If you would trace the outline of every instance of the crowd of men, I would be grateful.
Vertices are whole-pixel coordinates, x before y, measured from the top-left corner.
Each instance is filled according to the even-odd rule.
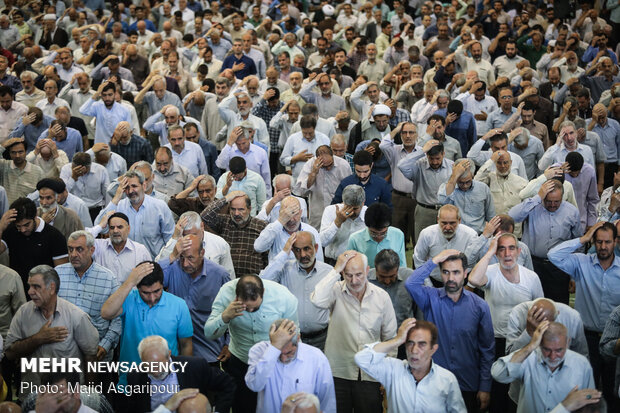
[[[620,1],[416,0],[336,1],[250,0],[3,0],[0,13],[0,413],[171,412],[300,413],[620,411]],[[112,372],[33,371],[21,360],[72,359],[149,365],[149,370]]]

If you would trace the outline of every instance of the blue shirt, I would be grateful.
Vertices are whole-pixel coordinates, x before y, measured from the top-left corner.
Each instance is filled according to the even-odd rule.
[[[184,143],[184,147],[181,153],[177,153],[172,147],[173,146],[169,143],[163,146],[170,148],[172,153],[174,162],[188,169],[191,174],[195,177],[199,177],[197,176],[209,173],[202,150],[198,144],[186,140]]]
[[[500,107],[488,115],[486,122],[487,129],[490,130],[496,128],[502,128],[507,121],[517,109],[511,106],[511,111],[508,115],[504,113],[501,107]]]
[[[118,123],[125,121],[132,125],[132,120],[129,110],[115,101],[110,109],[108,109],[102,100],[96,101],[90,98],[79,108],[80,113],[84,115],[96,117],[95,143],[105,143],[109,144],[110,139],[113,134]]]
[[[192,321],[188,307],[184,300],[174,295],[164,291],[159,301],[152,308],[143,301],[137,289],[133,289],[128,295],[123,304],[121,318],[123,322],[123,333],[121,337],[120,361],[124,361],[140,363],[141,361],[138,351],[138,345],[142,339],[152,335],[162,336],[167,342],[172,355],[179,355],[178,339],[192,337],[193,333]],[[119,384],[126,384],[126,374],[121,374],[119,378]]]
[[[607,117],[607,123],[603,128],[597,123],[591,131],[599,135],[603,144],[605,154],[607,155],[606,163],[620,163],[620,124],[615,120]]]
[[[193,279],[188,274],[184,272],[178,259],[171,264],[167,256],[159,262],[164,272],[164,287],[170,293],[183,299],[189,308],[193,326],[193,355],[202,357],[209,362],[215,362],[227,340],[224,336],[214,340],[207,340],[204,334],[204,326],[211,313],[212,304],[220,289],[226,282],[230,281],[230,275],[223,267],[207,259],[203,259],[202,273]]]
[[[392,185],[383,179],[371,173],[369,180],[364,184],[363,184],[355,173],[342,180],[338,187],[332,200],[331,204],[337,204],[342,202],[342,192],[347,186],[353,184],[361,186],[365,192],[365,205],[368,206],[376,202],[383,202],[391,208],[393,207],[391,200],[392,190]]]
[[[221,169],[228,170],[230,160],[234,157],[240,157],[244,159],[246,163],[246,167],[260,175],[264,180],[266,187],[266,193],[272,194],[271,176],[268,156],[266,151],[259,147],[255,144],[251,143],[249,148],[246,153],[241,152],[235,144],[231,146],[227,144],[223,147],[219,155],[216,160],[216,166]]]
[[[24,137],[27,148],[27,152],[34,150],[37,142],[42,133],[48,130],[51,123],[54,119],[48,116],[44,115],[41,123],[38,127],[31,123],[25,126],[24,126],[22,122],[22,118],[19,119],[15,125],[13,131],[9,134],[8,138],[19,137]]]
[[[439,347],[433,357],[433,361],[452,372],[457,377],[461,391],[480,391],[489,392],[491,388],[491,369],[495,356],[495,346],[494,333],[489,306],[484,300],[473,293],[464,289],[459,300],[455,303],[447,294],[445,289],[423,286],[424,280],[429,276],[437,265],[431,259],[420,267],[407,279],[405,286],[414,300],[423,312],[425,320],[432,322],[437,326]]]
[[[157,255],[172,236],[175,225],[172,214],[166,203],[151,196],[145,195],[143,202],[137,211],[132,207],[128,198],[124,198],[116,205],[111,202],[100,212],[95,221],[96,223],[100,222],[102,217],[106,212],[111,211],[122,212],[128,216],[131,228],[129,238],[136,242],[143,244],[149,251],[154,258]]]
[[[484,229],[485,223],[491,220],[495,215],[495,209],[489,188],[485,183],[478,181],[473,181],[471,186],[468,190],[462,191],[456,184],[453,191],[450,195],[446,195],[446,184],[442,184],[438,191],[438,200],[440,204],[449,204],[457,206],[461,212],[462,218],[462,223],[477,231],[480,234]]]
[[[93,324],[99,332],[99,346],[103,347],[107,352],[111,361],[113,350],[118,343],[122,330],[122,324],[120,316],[109,321],[101,318],[101,309],[104,303],[118,288],[120,284],[114,274],[108,269],[92,261],[91,265],[80,278],[71,263],[63,264],[55,268],[60,278],[60,288],[57,295],[74,304],[89,315]]]
[[[211,48],[213,52],[213,56],[219,60],[223,61],[226,57],[227,52],[231,49],[232,46],[231,42],[224,38],[220,38],[220,39],[218,44],[213,43],[209,37],[208,44]]]
[[[234,73],[236,78],[241,80],[250,75],[256,75],[257,71],[256,66],[253,60],[249,57],[245,55],[242,55],[241,58],[237,58],[232,54],[225,58],[222,64],[222,71],[226,69],[232,69],[233,65],[241,63],[245,64],[244,68],[235,72]]]
[[[53,139],[55,143],[58,150],[63,150],[66,154],[68,159],[71,161],[75,152],[84,152],[83,144],[83,140],[81,135],[78,130],[68,127],[66,128],[67,134],[66,139],[60,141]],[[48,138],[49,133],[49,129],[42,132],[38,138],[40,140]]]
[[[368,257],[368,265],[374,269],[374,260],[377,253],[384,249],[391,249],[398,253],[400,261],[400,267],[407,267],[407,263],[405,253],[405,249],[404,234],[400,229],[390,226],[384,239],[377,243],[370,235],[368,228],[360,230],[350,235],[347,248],[360,252]]]
[[[540,197],[536,195],[511,208],[508,214],[517,222],[524,222],[523,235],[523,242],[528,245],[533,256],[541,258],[546,258],[549,250],[561,242],[570,239],[576,238],[582,236],[580,217],[578,209],[573,205],[567,202],[563,201],[558,209],[554,212],[550,212],[544,208]]]
[[[235,318],[226,323],[222,320],[222,313],[236,297],[236,285],[239,279],[235,279],[223,285],[218,293],[212,306],[212,312],[204,327],[205,337],[213,339],[221,336],[230,329],[230,344],[229,349],[231,353],[245,363],[248,364],[248,352],[253,345],[261,341],[268,341],[270,326],[276,319],[285,318],[291,320],[298,324],[297,310],[298,306],[298,300],[287,288],[273,281],[263,280],[264,292],[261,305],[255,312],[244,311],[242,315]]]
[[[172,105],[178,108],[181,115],[185,116],[186,115],[184,107],[180,99],[176,94],[166,90],[162,99],[160,99],[156,96],[154,91],[150,91],[146,93],[144,97],[143,102],[147,107],[148,117],[159,112],[167,105]]]
[[[461,148],[461,153],[466,154],[469,150],[469,149],[477,138],[477,132],[475,120],[473,116],[470,112],[464,110],[456,120],[446,127],[445,132],[446,135],[450,136],[459,141]],[[447,109],[440,109],[433,114],[443,115],[444,119],[447,115]]]
[[[614,308],[620,304],[620,257],[615,256],[612,264],[607,270],[603,270],[596,253],[585,254],[573,252],[582,247],[581,241],[577,238],[562,243],[551,249],[548,254],[549,260],[559,268],[569,274],[576,284],[575,309],[580,313],[585,329],[602,332],[609,317]]]
[[[208,169],[211,176],[217,181],[221,175],[221,170],[217,167],[216,162],[218,155],[216,146],[202,137],[200,137],[198,144],[201,148],[203,152]]]

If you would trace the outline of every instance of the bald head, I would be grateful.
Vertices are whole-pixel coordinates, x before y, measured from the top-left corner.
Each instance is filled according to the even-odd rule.
[[[187,239],[192,242],[191,243],[191,248],[189,252],[190,252],[199,256],[203,248],[202,239],[197,236],[192,234],[185,237]]]
[[[22,410],[20,406],[15,403],[7,401],[0,403],[0,413],[22,413]]]
[[[543,315],[546,319],[551,321],[555,320],[557,311],[554,302],[546,298],[542,298],[535,301],[532,308],[536,307],[536,309],[542,309]]]
[[[206,396],[200,393],[198,393],[195,397],[184,400],[179,406],[177,410],[178,413],[203,413],[212,411],[212,408]]]
[[[296,207],[301,208],[300,203],[298,199],[296,197],[292,196],[287,196],[289,197],[284,198],[281,203],[281,210],[282,208],[291,207]]]

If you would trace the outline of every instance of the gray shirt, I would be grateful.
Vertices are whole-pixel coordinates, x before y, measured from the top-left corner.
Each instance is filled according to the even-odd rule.
[[[400,326],[405,319],[414,317],[414,310],[415,304],[411,296],[405,288],[405,282],[409,276],[413,273],[412,269],[401,267],[398,271],[398,275],[396,281],[389,285],[386,285],[379,282],[376,277],[376,268],[371,269],[368,275],[369,282],[377,286],[387,292],[391,299],[395,312],[398,325]]]
[[[452,173],[453,161],[444,158],[440,167],[436,170],[431,168],[425,153],[420,149],[416,148],[414,151],[405,157],[398,163],[398,167],[405,177],[413,181],[415,190],[415,199],[427,205],[434,205],[438,204],[437,193],[441,184],[447,181],[450,177]]]

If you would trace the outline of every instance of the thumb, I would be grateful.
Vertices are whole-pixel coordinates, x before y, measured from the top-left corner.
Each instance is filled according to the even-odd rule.
[[[336,214],[340,211],[339,207],[337,206],[339,205],[335,205],[336,209]]]
[[[53,320],[53,318],[51,318],[43,325],[47,328],[49,328],[50,327]]]
[[[569,393],[573,393],[577,391],[578,391],[579,388],[578,385],[575,385],[569,392]]]
[[[270,335],[274,333],[275,333],[276,329],[276,327],[273,323],[270,327],[269,335],[270,333]]]

